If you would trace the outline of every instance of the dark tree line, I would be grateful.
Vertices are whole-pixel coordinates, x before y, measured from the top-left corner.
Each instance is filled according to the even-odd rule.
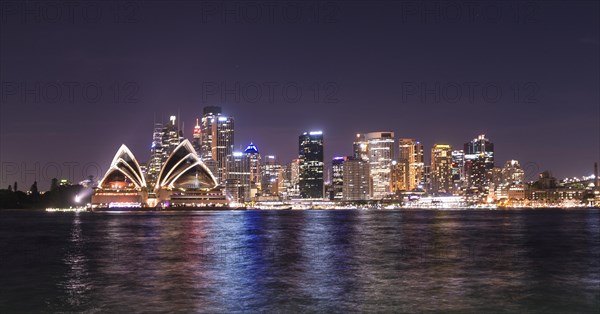
[[[73,185],[69,184],[63,185],[59,185],[57,179],[52,179],[50,190],[41,194],[37,186],[37,182],[33,183],[28,192],[20,191],[16,182],[5,189],[0,189],[0,209],[41,209],[51,207],[57,207],[61,208],[74,207],[84,205],[91,200],[88,192],[85,197],[76,202],[76,197],[82,194],[86,188],[80,185]]]

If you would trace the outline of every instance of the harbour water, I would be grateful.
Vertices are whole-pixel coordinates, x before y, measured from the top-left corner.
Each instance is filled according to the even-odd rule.
[[[32,211],[0,211],[0,313],[75,311],[100,312],[199,312],[222,313],[245,312],[362,312],[577,313],[598,313],[600,309],[600,211],[596,209],[499,211],[479,210],[436,211],[432,210],[388,211],[380,210],[305,210],[186,212],[73,213]]]

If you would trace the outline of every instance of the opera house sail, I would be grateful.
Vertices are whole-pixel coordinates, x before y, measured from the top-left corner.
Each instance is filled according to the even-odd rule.
[[[183,207],[228,206],[228,201],[224,195],[221,187],[217,185],[217,181],[211,172],[198,156],[192,145],[188,140],[184,140],[174,149],[161,167],[155,182],[148,183],[137,161],[129,149],[124,144],[119,148],[109,168],[92,197],[92,208],[155,207],[164,208]]]

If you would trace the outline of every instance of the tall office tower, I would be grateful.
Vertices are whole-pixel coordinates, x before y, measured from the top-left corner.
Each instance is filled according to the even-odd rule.
[[[244,151],[244,154],[248,157],[249,161],[250,171],[250,183],[258,188],[256,189],[260,189],[261,181],[261,157],[259,152],[256,146],[251,142]]]
[[[464,150],[453,150],[452,153],[452,187],[453,193],[457,193],[463,188],[464,184]]]
[[[192,144],[198,156],[201,156],[201,152],[202,142],[201,136],[202,132],[201,131],[201,127],[199,124],[199,119],[196,119],[196,124],[193,131],[193,135]]]
[[[162,123],[155,123],[153,133],[151,148],[151,156],[147,168],[147,181],[149,186],[153,186],[159,174],[160,168],[161,170],[163,160],[166,160],[165,151],[162,146],[163,131],[163,127]]]
[[[344,161],[343,174],[343,201],[360,201],[369,200],[371,192],[370,182],[369,163],[361,158],[351,157],[353,158],[348,158]]]
[[[283,170],[281,166],[276,157],[271,155],[267,155],[264,159],[264,164],[262,165],[261,172],[262,176],[261,183],[261,191],[262,195],[267,196],[279,196],[280,192],[282,192],[283,182]]]
[[[394,132],[372,132],[365,135],[368,142],[368,157],[370,172],[372,183],[372,199],[381,199],[391,195],[391,175],[392,161],[394,157],[395,140],[394,139]]]
[[[420,142],[413,139],[399,139],[399,154],[398,163],[407,163],[408,171],[404,172],[405,174],[404,182],[406,182],[406,190],[410,191],[417,188],[423,184],[424,152],[423,146]]]
[[[226,170],[227,158],[233,153],[234,139],[234,121],[233,117],[224,116],[221,111],[221,107],[215,106],[208,106],[204,108],[202,120],[201,121],[201,156],[204,161],[211,159],[217,162],[217,170],[214,174],[217,179],[221,181],[226,178]]]
[[[489,173],[494,168],[494,145],[482,134],[471,141],[464,144],[465,176],[469,190],[476,193],[487,193]]]
[[[343,169],[345,161],[349,157],[335,157],[332,159],[331,178],[331,182],[333,194],[330,198],[332,200],[343,200]]]
[[[324,146],[323,135],[321,131],[314,131],[312,132],[305,132],[299,136],[299,158],[300,162],[299,185],[300,198],[310,198],[319,199],[323,198],[324,190]]]
[[[226,191],[236,202],[245,202],[250,201],[251,181],[250,182],[251,174],[250,160],[249,156],[241,152],[233,152],[228,161],[227,177],[226,182]]]
[[[353,157],[362,159],[366,161],[368,160],[368,143],[365,137],[365,134],[358,133],[357,132],[355,141],[353,143]]]
[[[409,191],[409,162],[402,162],[392,161],[391,180],[391,190],[393,194],[400,191]]]
[[[431,151],[431,188],[430,192],[435,193],[450,193],[452,186],[452,150],[450,145],[435,144]]]
[[[299,168],[300,163],[299,159],[293,159],[290,163],[286,164],[284,171],[284,184],[286,188],[288,198],[298,198],[300,194],[299,193],[299,178],[300,166]]]

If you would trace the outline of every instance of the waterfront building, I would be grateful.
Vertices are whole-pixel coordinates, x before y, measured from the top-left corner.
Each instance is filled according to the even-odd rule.
[[[370,199],[371,189],[369,167],[369,163],[361,158],[353,157],[352,158],[348,158],[344,161],[343,172],[343,191],[342,193],[344,201],[365,201]]]
[[[365,137],[368,143],[368,157],[372,186],[372,198],[376,200],[382,199],[390,196],[391,192],[391,174],[392,160],[394,159],[395,147],[394,132],[372,132],[366,134]]]
[[[230,157],[233,151],[234,143],[234,121],[233,117],[223,115],[221,107],[215,106],[208,106],[204,108],[200,126],[201,126],[201,159],[206,160],[211,159],[217,162],[216,175],[219,181],[226,178],[227,165],[227,161]]]
[[[199,158],[192,145],[187,139],[176,146],[163,164],[153,184],[147,182],[136,159],[126,146],[122,145],[115,155],[107,172],[99,182],[92,198],[92,207],[152,207],[207,206],[226,206],[228,201],[218,187],[215,177]]]
[[[305,132],[299,136],[299,190],[301,198],[322,199],[324,192],[324,150],[323,133],[320,131],[314,131],[310,132]]]
[[[403,172],[405,176],[403,182],[406,191],[410,191],[418,188],[423,185],[424,151],[423,145],[420,142],[413,139],[399,139],[399,146],[398,163],[401,164],[403,163],[407,165],[407,171]]]
[[[432,147],[431,154],[431,184],[430,193],[439,194],[445,194],[450,192],[452,188],[452,150],[450,145],[440,144],[436,144]]]

